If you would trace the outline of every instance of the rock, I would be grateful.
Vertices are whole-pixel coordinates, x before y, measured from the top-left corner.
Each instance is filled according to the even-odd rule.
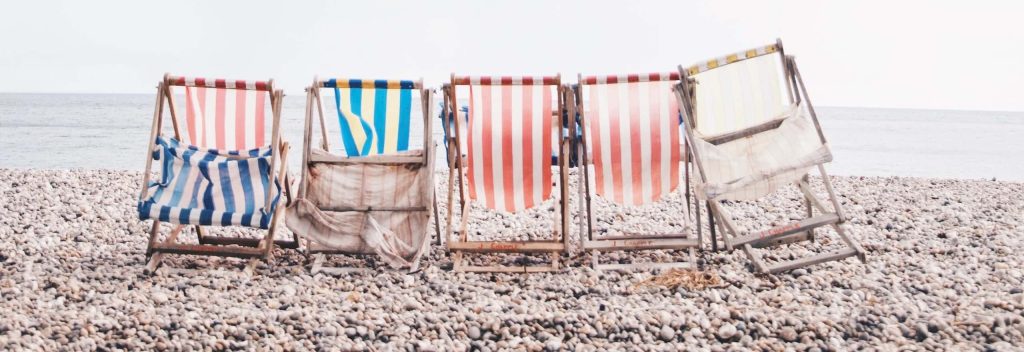
[[[473,327],[470,327],[467,333],[468,337],[471,339],[476,340],[480,339],[482,335],[481,332],[480,328],[475,326],[471,326]]]
[[[779,337],[788,342],[792,342],[797,341],[798,335],[795,329],[787,326],[779,330]]]
[[[660,334],[659,332],[660,338],[664,341],[671,341],[674,339],[675,335],[675,330],[671,328],[671,327],[667,325],[663,325],[660,330]]]
[[[808,274],[808,271],[804,268],[799,268],[794,270],[790,273],[795,277],[798,277],[803,276]]]
[[[169,301],[169,297],[165,293],[159,292],[155,292],[150,296],[153,302],[160,305],[167,303]]]
[[[544,350],[548,351],[560,351],[562,347],[562,343],[561,339],[557,338],[551,338],[550,340],[549,338],[545,344]]]
[[[1019,294],[1023,292],[1024,292],[1021,288],[1017,287],[1013,288],[1008,292],[1011,294]]]
[[[717,332],[717,336],[718,336],[720,340],[728,340],[735,336],[737,332],[736,328],[733,324],[729,323],[725,323],[720,326]]]

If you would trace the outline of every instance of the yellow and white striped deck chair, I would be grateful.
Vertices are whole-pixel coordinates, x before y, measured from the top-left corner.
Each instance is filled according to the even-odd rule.
[[[833,158],[793,58],[784,55],[781,40],[773,44],[706,61],[687,68],[679,67],[683,80],[675,89],[676,95],[684,109],[684,124],[697,169],[694,190],[700,200],[707,201],[712,218],[712,229],[721,230],[726,248],[741,247],[751,260],[756,271],[763,273],[775,273],[823,262],[858,256],[863,262],[864,252],[857,243],[848,236],[844,223],[847,219],[837,199],[823,165]],[[797,186],[804,197],[807,218],[760,231],[740,230],[725,207],[724,201],[748,201],[762,198],[787,185]],[[782,244],[814,239],[815,227],[833,226],[845,246],[841,249],[803,258],[767,265],[757,249]],[[818,169],[831,204],[830,208],[817,197],[810,184],[809,171]]]

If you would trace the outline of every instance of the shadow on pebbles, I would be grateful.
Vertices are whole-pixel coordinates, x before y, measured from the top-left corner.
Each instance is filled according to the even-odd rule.
[[[752,275],[741,252],[704,252],[698,259],[721,278],[721,285],[696,291],[641,285],[652,273],[597,273],[589,269],[590,256],[576,251],[563,257],[568,268],[556,274],[465,274],[450,271],[451,263],[444,249],[433,247],[417,273],[410,274],[386,268],[345,276],[310,275],[306,258],[297,251],[275,249],[273,261],[259,265],[254,276],[243,275],[241,260],[169,255],[156,275],[143,274],[149,222],[138,221],[134,208],[141,176],[139,172],[0,170],[0,350],[39,349],[262,349],[483,350],[516,349],[782,350],[925,349],[1011,349],[1024,344],[1024,289],[1021,250],[1024,246],[1024,184],[988,181],[899,178],[835,177],[835,184],[850,218],[851,233],[869,253],[867,265],[851,258],[768,277]],[[734,204],[741,226],[761,227],[789,221],[787,217],[802,214],[792,189],[757,203]],[[839,241],[823,231],[814,243],[763,251],[769,258],[786,259],[818,251]],[[609,256],[613,261],[647,260],[669,256],[659,251]],[[514,219],[490,225],[478,218],[483,228],[534,226]],[[644,214],[667,220],[670,208]],[[525,216],[543,226],[551,217]],[[599,203],[596,211],[606,220],[609,210]],[[353,261],[359,265],[378,265],[370,259]],[[630,209],[623,218],[636,222]]]

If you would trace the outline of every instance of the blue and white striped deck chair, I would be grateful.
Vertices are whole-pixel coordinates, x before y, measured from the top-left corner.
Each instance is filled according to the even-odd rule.
[[[419,259],[429,246],[429,223],[433,205],[433,150],[430,121],[432,115],[434,91],[422,88],[421,81],[398,80],[316,79],[307,90],[302,179],[297,197],[287,213],[287,225],[294,233],[307,240],[307,253],[315,255],[312,271],[336,272],[354,270],[350,268],[324,267],[325,254],[375,254],[392,267],[417,269]],[[337,133],[342,149],[332,153],[325,107],[337,113]],[[411,132],[415,125],[422,125],[423,149],[414,149]],[[318,115],[321,142],[318,148],[313,147],[313,114]],[[416,109],[422,116],[420,122],[412,119]]]
[[[173,77],[166,74],[159,86],[142,189],[137,208],[140,219],[153,221],[147,253],[150,258],[147,271],[155,271],[166,253],[250,258],[246,271],[251,272],[258,258],[268,258],[274,245],[273,238],[276,221],[281,215],[282,181],[285,176],[287,143],[282,141],[279,134],[281,91],[273,89],[273,82]],[[205,233],[203,226],[235,226],[267,230],[263,238],[217,237]],[[178,243],[179,235],[188,228],[195,228],[199,244]],[[163,113],[165,105],[170,113],[174,135],[166,137],[162,132]],[[181,106],[175,106],[173,87],[182,87],[185,92]],[[157,241],[162,222],[173,226],[164,241]],[[278,245],[297,248],[297,241],[279,241]],[[265,129],[268,104],[273,125]],[[157,166],[158,177],[150,180],[154,162]],[[184,121],[179,122],[181,111],[185,112]],[[269,145],[266,135],[270,131]]]

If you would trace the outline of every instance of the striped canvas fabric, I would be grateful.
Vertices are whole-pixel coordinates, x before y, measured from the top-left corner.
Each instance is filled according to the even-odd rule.
[[[382,154],[391,154],[409,149],[412,95],[415,85],[414,81],[383,80],[331,79],[323,82],[323,88],[333,88],[343,144],[347,155],[352,157]]]
[[[547,79],[504,78],[475,77],[470,80],[468,154],[468,177],[470,198],[479,201],[487,207],[495,210],[512,212],[530,208],[551,197],[552,186],[550,160],[553,147],[553,131],[556,126],[552,114],[556,85],[545,84]]]
[[[781,54],[761,56],[711,70],[692,76],[696,83],[695,112],[697,131],[706,136],[715,136],[739,130],[766,122],[781,115],[789,105],[783,74]]]
[[[587,77],[582,80],[582,95],[586,103],[584,113],[589,151],[594,169],[596,194],[623,205],[641,205],[655,201],[675,190],[679,183],[680,145],[680,119],[676,100],[671,91],[671,85],[678,81],[679,74],[660,74],[596,77]]]
[[[193,78],[172,78],[172,84],[184,86],[185,94],[185,141],[198,147],[222,150],[245,150],[267,145],[267,133],[271,128],[268,123],[267,112],[269,96],[268,83],[251,81]]]
[[[138,204],[139,219],[153,219],[177,224],[214,225],[236,225],[267,229],[273,212],[280,197],[280,185],[275,181],[274,185],[269,185],[272,151],[269,147],[227,152],[190,146],[173,139],[167,139],[161,136],[157,138],[158,149],[152,157],[162,166],[161,179],[149,185],[149,197]],[[272,192],[270,204],[265,203],[267,192]]]
[[[778,44],[771,44],[727,55],[696,64],[686,69],[689,75],[693,75],[737,62],[773,53],[780,52]]]

